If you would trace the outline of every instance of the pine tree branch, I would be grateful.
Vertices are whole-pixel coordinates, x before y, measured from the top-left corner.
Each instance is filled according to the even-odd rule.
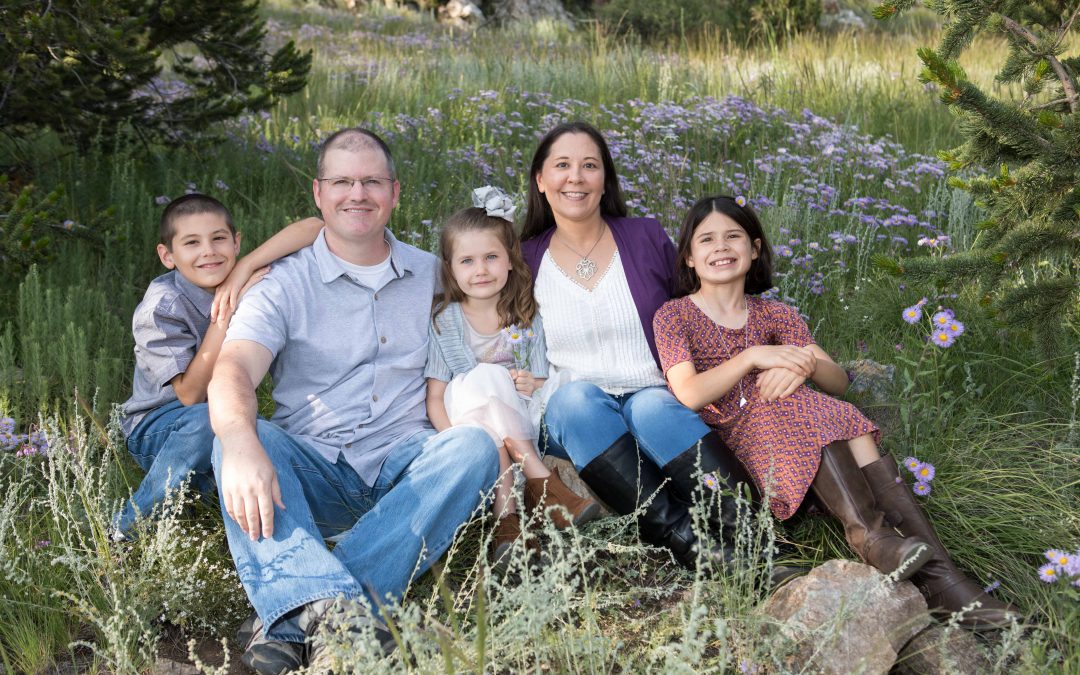
[[[1027,109],[1031,111],[1054,107],[1063,103],[1067,103],[1070,99],[1066,98],[1062,98],[1051,101],[1037,105],[1032,106]]]
[[[1076,87],[1069,73],[1055,56],[1047,54],[1046,57],[1062,84],[1071,112],[1077,112],[1077,94]],[[1029,42],[1035,47],[1039,46],[1039,38],[1010,17],[1002,16],[1002,23],[1010,33]],[[1068,21],[1071,25],[1072,19]]]

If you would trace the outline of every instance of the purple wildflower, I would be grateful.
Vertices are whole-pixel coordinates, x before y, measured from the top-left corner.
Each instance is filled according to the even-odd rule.
[[[903,460],[903,464],[910,472],[914,474],[918,468],[922,463],[916,457],[910,456]]]
[[[942,348],[948,348],[954,344],[957,336],[943,329],[941,330],[935,330],[932,336],[932,341],[938,346]]]
[[[713,473],[707,473],[702,476],[702,481],[704,485],[708,488],[713,491],[717,490],[719,486],[718,481],[716,477]]]
[[[963,323],[954,319],[949,321],[944,330],[949,332],[953,335],[957,337],[961,335],[965,332],[965,327]]]
[[[941,328],[945,328],[955,316],[951,310],[947,309],[944,309],[937,312],[933,315],[931,320],[935,327]]]
[[[165,195],[160,195],[154,198],[155,204],[162,206],[168,204],[171,200],[171,198]]]
[[[747,202],[745,197],[741,195],[737,195],[739,196],[736,196],[735,201],[740,207],[745,207]]]
[[[932,489],[929,483],[920,481],[915,483],[913,487],[913,491],[916,495],[921,496],[926,496],[931,493]]]
[[[904,309],[902,315],[904,321],[910,324],[916,324],[922,317],[921,305],[914,305]]]
[[[918,481],[927,483],[933,480],[937,471],[934,466],[928,462],[921,462],[913,472]]]
[[[1039,568],[1038,573],[1040,580],[1041,580],[1047,583],[1053,583],[1057,581],[1058,576],[1056,567],[1051,563],[1047,563]]]
[[[988,594],[996,590],[1000,587],[1001,583],[999,580],[994,580],[984,588],[983,591]]]
[[[0,433],[13,433],[15,428],[15,419],[8,417],[0,418]]]

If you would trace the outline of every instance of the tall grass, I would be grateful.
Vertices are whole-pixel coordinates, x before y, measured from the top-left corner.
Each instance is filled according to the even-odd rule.
[[[268,9],[272,41],[295,37],[317,53],[310,85],[265,116],[251,115],[223,127],[220,144],[171,151],[130,142],[77,154],[46,136],[1,149],[28,162],[39,186],[65,188],[60,216],[95,225],[91,239],[58,243],[58,260],[31,271],[0,303],[0,412],[14,416],[23,432],[42,424],[54,446],[44,457],[0,453],[0,584],[8,601],[0,609],[0,660],[8,671],[42,672],[79,652],[103,671],[145,670],[164,621],[191,635],[227,636],[246,610],[214,510],[176,500],[131,545],[112,542],[104,535],[107,516],[140,478],[117,433],[110,409],[128,396],[132,366],[130,316],[149,280],[163,271],[154,254],[159,196],[176,197],[192,185],[227,202],[249,249],[291,220],[314,212],[309,193],[317,139],[343,124],[372,124],[388,137],[398,160],[404,195],[391,223],[398,236],[431,249],[440,219],[463,204],[468,189],[489,182],[523,195],[528,160],[539,134],[559,120],[580,117],[596,121],[613,141],[633,213],[657,215],[672,232],[690,200],[707,192],[729,192],[772,201],[761,209],[772,242],[793,249],[792,257],[777,257],[779,294],[804,311],[819,342],[840,361],[864,357],[895,367],[891,398],[861,401],[886,431],[884,447],[898,457],[914,454],[937,465],[938,477],[926,506],[957,561],[981,583],[1002,582],[998,593],[1027,611],[1030,633],[997,642],[999,670],[1080,670],[1075,590],[1039,583],[1033,572],[1045,548],[1080,546],[1077,406],[1080,375],[1072,357],[1040,363],[1024,334],[1001,332],[970,289],[917,289],[878,275],[868,263],[873,252],[919,252],[913,241],[924,232],[948,234],[959,249],[969,245],[980,213],[967,197],[918,167],[933,163],[923,155],[961,142],[952,118],[917,81],[916,45],[933,43],[934,35],[855,34],[799,37],[778,47],[737,50],[713,33],[663,53],[608,36],[596,26],[461,33],[412,15],[378,12],[361,17],[283,4]],[[387,610],[403,641],[397,657],[339,644],[333,658],[353,667],[429,670],[736,670],[742,663],[786,672],[790,645],[764,634],[756,572],[686,574],[662,553],[637,544],[622,518],[565,533],[545,531],[551,564],[535,571],[515,558],[516,580],[490,578],[480,562],[489,526],[473,522],[435,573],[418,581],[401,607]],[[776,526],[778,536],[798,544],[793,559],[814,562],[851,556],[835,523],[804,517]],[[925,295],[955,310],[969,327],[956,346],[944,351],[925,342],[925,329],[900,322],[899,311]],[[989,84],[1001,45],[982,41],[965,55],[969,76]],[[879,221],[892,213],[911,217],[884,230]],[[870,207],[842,206],[851,198],[874,200]],[[881,168],[859,168],[865,157],[879,157]],[[832,189],[836,195],[824,210],[814,207]]]

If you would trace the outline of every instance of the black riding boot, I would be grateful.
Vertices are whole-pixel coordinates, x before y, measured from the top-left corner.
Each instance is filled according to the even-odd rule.
[[[697,550],[697,538],[692,528],[692,518],[685,505],[673,497],[669,490],[663,487],[663,477],[653,463],[640,456],[636,441],[632,435],[625,434],[582,469],[579,475],[600,499],[619,514],[626,515],[634,512],[648,500],[648,505],[638,519],[640,537],[648,543],[669,549],[681,564],[691,569],[696,566]]]

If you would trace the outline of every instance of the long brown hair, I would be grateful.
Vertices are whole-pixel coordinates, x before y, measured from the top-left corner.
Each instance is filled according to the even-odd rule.
[[[507,251],[511,268],[505,285],[500,292],[497,309],[502,327],[516,325],[522,328],[530,326],[537,312],[537,305],[532,292],[532,277],[523,257],[519,240],[510,221],[499,217],[489,216],[483,208],[472,207],[461,210],[450,216],[443,226],[439,237],[440,272],[443,291],[435,296],[432,315],[433,320],[452,302],[461,302],[467,297],[458,285],[452,274],[451,263],[454,239],[461,233],[479,231],[493,233]]]
[[[613,160],[608,145],[600,132],[594,126],[582,121],[562,123],[550,130],[541,140],[533,156],[530,171],[528,199],[525,220],[520,239],[526,241],[535,237],[556,224],[552,210],[545,195],[539,191],[536,178],[542,171],[544,163],[550,154],[552,145],[562,136],[569,133],[578,133],[588,135],[599,148],[604,172],[604,191],[600,203],[600,211],[602,215],[624,217],[628,214]]]
[[[772,251],[762,225],[754,210],[748,205],[740,206],[734,197],[719,195],[701,198],[688,210],[680,231],[675,268],[674,299],[696,292],[701,284],[696,271],[687,264],[695,230],[709,215],[715,212],[728,216],[746,232],[751,241],[760,240],[760,246],[757,258],[752,262],[745,279],[745,292],[749,294],[760,294],[773,287],[772,274]]]

